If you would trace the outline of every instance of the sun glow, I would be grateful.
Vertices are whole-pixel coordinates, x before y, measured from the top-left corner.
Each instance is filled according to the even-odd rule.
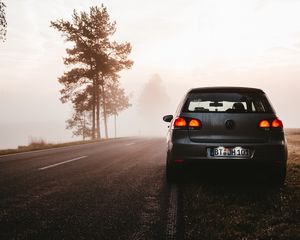
[[[141,61],[146,61],[151,65],[155,65],[159,64],[171,68],[192,70],[192,69],[213,63],[217,65],[221,63],[229,68],[248,67],[259,67],[262,63],[270,65],[278,64],[278,58],[282,58],[282,51],[285,55],[284,60],[295,63],[295,59],[293,58],[294,52],[288,52],[295,48],[295,44],[299,42],[295,36],[300,28],[299,14],[300,8],[300,3],[289,4],[284,1],[277,1],[271,5],[258,5],[258,1],[244,1],[231,0],[227,1],[196,1],[182,9],[180,18],[168,20],[170,26],[177,26],[176,32],[171,27],[170,34],[160,39],[159,43],[155,41],[150,48],[146,49]],[[157,58],[158,51],[160,57]]]

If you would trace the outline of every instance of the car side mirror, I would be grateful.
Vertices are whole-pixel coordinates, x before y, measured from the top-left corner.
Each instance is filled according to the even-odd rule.
[[[173,120],[173,115],[165,115],[163,118],[164,121],[167,122],[171,122],[172,118]]]

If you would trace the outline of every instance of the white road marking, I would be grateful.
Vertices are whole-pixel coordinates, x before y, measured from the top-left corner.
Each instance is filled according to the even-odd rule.
[[[178,205],[178,187],[172,183],[171,188],[169,202],[169,206],[167,214],[166,236],[166,240],[176,240],[177,224]]]
[[[43,170],[58,166],[63,164],[79,160],[88,157],[86,156],[82,156],[80,157],[79,157],[68,160],[58,163],[46,166],[38,169],[39,170]]]
[[[124,145],[126,146],[130,146],[136,144],[134,141],[133,143],[130,143]]]

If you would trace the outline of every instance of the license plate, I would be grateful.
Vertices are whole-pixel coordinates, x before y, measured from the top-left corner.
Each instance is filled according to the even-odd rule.
[[[250,150],[246,148],[238,147],[218,147],[214,148],[210,148],[209,152],[211,157],[228,157],[232,158],[236,157],[249,158],[250,156]]]

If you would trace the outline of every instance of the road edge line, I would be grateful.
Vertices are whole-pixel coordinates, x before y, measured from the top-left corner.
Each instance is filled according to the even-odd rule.
[[[176,240],[177,232],[178,212],[178,189],[177,185],[173,184],[171,186],[169,200],[169,204],[167,212],[167,216],[166,233],[166,240]]]

